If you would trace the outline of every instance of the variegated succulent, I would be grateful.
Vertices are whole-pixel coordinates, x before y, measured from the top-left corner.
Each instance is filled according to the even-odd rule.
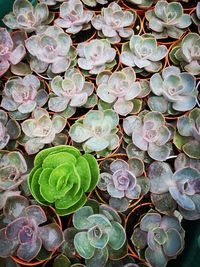
[[[162,66],[162,62],[161,60],[166,56],[167,52],[167,47],[164,45],[158,45],[156,40],[154,36],[149,34],[144,34],[140,36],[138,35],[132,35],[132,36],[129,42],[124,44],[122,47],[121,60],[122,63],[127,66],[134,67],[135,71],[145,75],[144,71],[148,73],[153,73],[158,72],[161,70]]]
[[[197,98],[198,92],[195,87],[196,83],[196,80],[193,75],[186,72],[181,73],[180,68],[173,66],[171,66],[164,69],[163,68],[162,75],[158,73],[154,74],[150,79],[150,85],[152,92],[157,96],[151,96],[148,100],[149,107],[153,110],[158,111],[163,113],[167,112],[172,114],[175,112],[182,112],[190,110],[196,105]]]
[[[107,4],[107,3],[113,1],[111,0],[81,0],[84,4],[90,7],[94,7],[98,4],[102,5]]]
[[[64,128],[66,124],[66,119],[56,114],[51,119],[49,113],[45,109],[41,108],[36,108],[32,113],[32,118],[26,120],[21,124],[22,128],[23,133],[24,132],[25,136],[22,142],[24,143],[25,149],[28,154],[34,154],[36,153],[46,145],[44,144],[51,144],[54,140],[56,136],[56,134],[60,133]]]
[[[69,70],[65,72],[65,75],[63,79],[61,76],[56,76],[51,82],[51,88],[53,92],[53,94],[50,98],[48,103],[49,109],[55,112],[59,112],[66,111],[67,108],[71,110],[70,115],[72,116],[75,112],[77,107],[81,107],[85,105],[87,102],[89,97],[93,94],[94,88],[94,84],[90,82],[85,81],[85,77],[81,74],[81,72],[76,69],[69,69]]]
[[[63,234],[61,229],[57,223],[47,223],[47,217],[44,211],[40,206],[34,205],[29,205],[28,201],[25,197],[21,196],[16,196],[14,197],[9,197],[7,200],[3,210],[4,222],[5,226],[0,230],[0,257],[9,257],[15,255],[20,259],[26,262],[31,262],[38,254],[43,246],[45,250],[54,252],[61,244],[63,241]]]
[[[133,100],[140,95],[142,90],[139,82],[136,82],[136,76],[135,72],[130,66],[119,71],[113,73],[110,71],[104,71],[99,73],[96,80],[97,84],[97,94],[101,100],[108,104],[120,115],[125,116],[131,112],[134,108],[134,104]]]
[[[21,32],[17,32],[12,34],[12,35],[5,29],[7,28],[0,28],[0,77],[2,76],[8,71],[9,67],[17,64],[23,59],[26,54],[26,50],[24,46],[24,39],[27,37]]]
[[[133,29],[132,28],[137,16],[135,11],[123,11],[121,7],[116,3],[112,1],[107,8],[103,8],[100,15],[96,15],[91,21],[94,28],[99,31],[99,35],[104,38],[108,39],[111,43],[118,43],[123,39],[130,39],[133,33]]]
[[[179,219],[173,216],[162,216],[154,210],[150,210],[146,215],[144,215],[140,222],[140,225],[134,229],[131,239],[134,246],[138,253],[143,256],[150,266],[163,267],[167,266],[168,261],[176,258],[182,251],[184,247],[184,242],[185,234],[184,230],[181,225]]]
[[[154,0],[126,0],[127,2],[135,5],[140,9],[147,9],[152,6],[152,4],[156,1]]]
[[[58,74],[66,71],[70,66],[72,60],[76,58],[76,54],[75,49],[71,47],[72,43],[70,36],[65,33],[62,29],[56,26],[42,26],[37,29],[37,34],[29,37],[26,41],[26,47],[29,52],[32,56],[30,63],[30,66],[32,70],[38,73],[42,73],[48,70],[49,73]]]
[[[150,178],[151,185],[150,190],[153,195],[153,199],[155,199],[154,204],[156,208],[160,211],[165,213],[173,211],[174,205],[170,205],[171,211],[167,211],[163,209],[164,201],[157,201],[158,198],[155,197],[158,195],[163,196],[163,198],[166,198],[166,194],[170,195],[173,201],[178,204],[179,211],[184,218],[188,220],[195,220],[200,218],[200,172],[196,169],[192,167],[186,167],[179,169],[173,173],[171,168],[169,164],[162,162],[155,162],[150,165],[148,173],[148,177]]]
[[[75,34],[81,31],[86,30],[90,28],[90,22],[93,16],[93,12],[88,10],[85,10],[81,1],[79,0],[66,0],[60,7],[60,11],[59,18],[58,18],[54,21],[55,25],[56,25],[64,29],[67,33],[71,34]]]
[[[30,74],[31,75],[27,75],[23,78],[19,77],[13,78],[7,81],[4,88],[2,95],[2,97],[1,106],[5,109],[11,112],[9,114],[17,119],[23,119],[27,117],[36,107],[41,107],[47,102],[48,98],[48,94],[45,90],[40,88],[41,86],[40,80],[35,76]]]
[[[195,75],[199,75],[200,73],[200,38],[199,34],[190,32],[176,45],[172,48],[169,55],[172,62],[176,65],[180,65],[181,68],[191,74]]]
[[[124,211],[128,209],[129,205],[132,200],[137,199],[148,192],[149,188],[149,179],[143,176],[144,169],[144,165],[141,159],[136,158],[132,158],[127,161],[120,159],[105,159],[102,163],[101,168],[102,170],[100,174],[100,180],[97,186],[102,191],[107,191],[110,196],[109,205],[118,210],[119,211]]]
[[[116,54],[116,50],[115,49],[111,47],[110,42],[105,39],[94,39],[89,42],[80,43],[77,48],[78,54],[79,55],[78,62],[79,67],[84,70],[90,75],[97,74],[102,71],[106,69],[112,69],[113,67],[116,63],[115,58]]]
[[[127,135],[132,137],[133,144],[141,150],[146,151],[151,158],[155,160],[164,161],[168,158],[171,152],[171,146],[169,142],[172,137],[172,133],[170,129],[166,123],[164,118],[161,113],[152,111],[153,112],[146,112],[146,114],[142,114],[138,116],[130,116],[124,119],[123,124],[124,131]]]
[[[194,13],[193,12],[191,16],[192,20],[194,23],[198,28],[198,32],[200,33],[200,2],[198,2],[196,7],[196,11]]]
[[[3,19],[4,24],[10,28],[13,29],[19,29],[24,30],[27,32],[32,32],[36,30],[38,26],[45,25],[51,22],[53,18],[51,14],[49,12],[47,5],[43,3],[38,3],[34,8],[33,5],[27,0],[15,0],[14,4],[13,5],[13,11],[7,14]]]
[[[145,16],[148,22],[148,26],[152,32],[156,39],[164,39],[170,37],[175,39],[179,39],[183,34],[185,30],[191,23],[191,19],[189,14],[184,14],[183,6],[179,3],[169,3],[165,0],[160,0],[162,1],[158,1],[153,9],[146,11]]]
[[[81,143],[84,150],[89,153],[94,151],[100,155],[104,155],[108,154],[113,150],[119,145],[119,136],[117,135],[119,119],[117,113],[111,110],[99,111],[101,110],[91,110],[86,114],[84,118],[76,121],[71,127],[69,133],[73,141],[77,143]]]

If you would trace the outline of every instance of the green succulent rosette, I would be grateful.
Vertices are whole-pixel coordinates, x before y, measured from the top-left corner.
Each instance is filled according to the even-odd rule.
[[[36,156],[34,162],[34,167],[30,173],[28,179],[29,187],[34,198],[41,204],[54,206],[58,215],[63,216],[73,213],[84,205],[87,199],[86,193],[92,191],[96,186],[99,180],[99,169],[97,161],[92,155],[88,154],[81,155],[80,151],[72,146],[64,145],[41,150]]]

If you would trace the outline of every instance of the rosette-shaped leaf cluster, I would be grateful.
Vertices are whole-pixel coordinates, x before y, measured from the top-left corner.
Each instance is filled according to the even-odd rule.
[[[44,73],[48,68],[48,72],[56,74],[64,72],[67,70],[72,62],[72,60],[76,58],[76,53],[72,47],[71,48],[72,42],[70,36],[65,33],[61,28],[54,26],[44,26],[38,28],[36,35],[33,35],[26,40],[26,47],[30,54],[33,56],[30,62],[30,66],[32,70],[39,73]]]
[[[200,73],[200,38],[199,34],[195,33],[188,33],[182,40],[179,44],[174,46],[171,51],[169,55],[172,62],[176,65],[180,65],[182,69],[194,75],[199,75]]]
[[[135,5],[140,9],[147,9],[152,6],[152,4],[156,1],[152,0],[125,0],[128,2]]]
[[[120,217],[115,210],[110,207],[106,205],[101,205],[99,207],[97,203],[92,206],[88,206],[83,207],[73,215],[73,224],[77,232],[74,237],[74,245],[76,250],[86,261],[86,266],[95,266],[95,264],[99,267],[103,267],[106,263],[109,258],[118,259],[123,256],[127,253],[126,248],[126,236],[124,228],[121,224],[122,222]],[[70,227],[67,231],[71,231]]]
[[[79,57],[78,60],[78,64],[80,68],[86,71],[86,74],[93,75],[93,74],[97,74],[102,71],[106,69],[112,69],[113,67],[116,63],[115,58],[116,54],[116,50],[115,49],[111,47],[110,42],[105,39],[94,39],[89,42],[86,42],[78,44],[77,49]]]
[[[146,194],[149,189],[149,179],[142,176],[144,169],[144,165],[141,159],[136,158],[132,158],[127,161],[120,159],[112,159],[104,160],[102,164],[107,166],[108,168],[106,169],[102,167],[103,170],[100,174],[100,180],[98,184],[98,188],[103,191],[107,191],[111,197],[109,201],[110,206],[120,211],[125,211],[129,205],[129,201],[134,199],[138,199],[142,195]],[[106,160],[110,162],[110,165],[106,164]]]
[[[148,10],[145,14],[145,16],[148,21],[148,25],[156,39],[164,39],[169,37],[173,38],[178,39],[182,36],[185,30],[191,23],[191,19],[189,14],[184,14],[183,8],[181,4],[172,2],[173,3],[169,3],[165,0],[162,0],[157,2],[153,10]]]
[[[26,51],[24,46],[24,42],[23,35],[25,39],[25,35],[21,33],[17,32],[10,35],[6,29],[4,28],[0,28],[0,77],[8,70],[10,66],[18,64],[24,57],[26,53]],[[15,41],[16,37],[19,41],[17,42]],[[20,38],[18,38],[17,37],[20,35]]]
[[[107,4],[107,3],[113,1],[111,0],[80,0],[86,5],[92,7],[94,7],[98,4],[102,5]]]
[[[152,111],[153,112],[147,112],[142,118],[142,114],[138,116],[130,116],[124,119],[123,123],[123,127],[126,134],[132,137],[132,141],[134,145],[143,151],[147,151],[149,156],[153,159],[161,161],[165,161],[169,156],[171,151],[171,147],[169,141],[171,140],[172,134],[171,130],[166,123],[164,118],[161,113]]]
[[[194,11],[194,14],[193,12],[191,16],[192,20],[194,23],[198,28],[199,34],[200,32],[200,2],[198,2],[196,8],[196,14]]]
[[[99,31],[99,35],[104,38],[108,39],[112,44],[121,42],[121,38],[129,39],[132,35],[133,34],[133,30],[132,28],[137,16],[135,11],[123,11],[121,7],[116,3],[112,1],[107,8],[103,8],[101,12],[101,15],[96,15],[92,20],[92,24],[95,29]]]
[[[164,45],[157,45],[157,42],[154,36],[150,34],[144,34],[140,36],[138,35],[132,35],[132,36],[129,42],[124,44],[122,47],[121,60],[122,63],[127,66],[134,67],[136,72],[138,72],[142,74],[142,72],[146,71],[148,73],[153,73],[158,72],[162,69],[162,64],[161,60],[166,56],[167,52],[167,47]]]
[[[186,167],[190,167],[196,169],[200,172],[200,167],[199,160],[197,159],[191,158],[187,156],[183,153],[179,153],[177,157],[174,162],[174,166],[175,170],[178,170]]]
[[[15,140],[19,137],[21,133],[21,129],[19,124],[18,124],[16,120],[12,119],[8,119],[8,115],[7,114],[4,110],[0,110],[0,149],[3,149],[7,145],[10,140]]]
[[[199,108],[195,108],[187,115],[181,116],[178,120],[177,126],[178,132],[184,138],[181,149],[183,150],[185,154],[192,158],[200,159],[200,110]],[[176,140],[174,143],[176,144]]]
[[[25,262],[29,262],[36,258],[42,247],[43,246],[45,250],[54,252],[61,244],[63,241],[63,234],[61,228],[55,223],[43,224],[47,222],[47,218],[45,213],[41,207],[36,205],[29,205],[28,201],[25,197],[19,196],[14,197],[9,197],[6,202],[5,206],[3,210],[4,220],[7,224],[0,231],[0,257],[8,257],[14,255]]]
[[[66,124],[66,119],[61,116],[55,114],[51,119],[48,112],[44,109],[40,108],[36,108],[33,112],[32,114],[32,118],[26,120],[21,124],[22,128],[22,132],[23,131],[25,135],[24,140],[25,144],[24,144],[26,152],[29,154],[34,154],[36,153],[46,145],[44,144],[48,144],[52,143],[56,136],[56,134],[60,133],[64,128]]]
[[[131,239],[136,249],[139,253],[143,254],[146,261],[152,266],[161,267],[165,267],[170,259],[175,259],[181,253],[184,247],[184,241],[185,233],[179,221],[176,217],[172,216],[165,216],[167,215],[162,216],[158,213],[151,209],[141,220],[139,227],[135,228]]]
[[[1,106],[5,109],[9,111],[10,111],[10,115],[14,117],[19,119],[23,119],[37,107],[41,107],[46,103],[48,99],[48,95],[46,91],[45,90],[40,88],[41,84],[40,85],[40,81],[36,76],[29,74],[31,75],[26,75],[24,78],[18,77],[8,80],[5,85],[2,95],[2,97]]]
[[[27,0],[15,0],[14,4],[13,5],[13,12],[8,13],[3,19],[3,21],[5,25],[12,29],[19,29],[24,30],[27,32],[32,32],[36,30],[38,26],[44,25],[50,23],[53,17],[51,19],[47,5],[43,3],[38,3],[34,8],[33,5]]]
[[[154,196],[152,197],[157,200],[156,195],[164,195],[165,199],[167,194],[168,193],[178,205],[179,210],[181,214],[185,219],[190,220],[195,220],[200,218],[200,173],[197,169],[190,167],[186,167],[179,169],[174,173],[172,171],[170,167],[167,163],[161,162],[155,162],[150,165],[148,175],[151,182],[151,186],[150,190]],[[162,205],[161,201],[154,202],[155,206],[158,210],[162,210]],[[171,205],[172,208],[175,205]]]
[[[94,90],[94,86],[93,83],[85,81],[85,77],[81,74],[81,72],[76,69],[69,69],[65,74],[64,79],[60,76],[56,76],[51,82],[51,88],[53,92],[53,94],[48,103],[49,107],[49,109],[56,112],[60,112],[65,110],[69,107],[72,111],[70,115],[73,115],[75,112],[77,107],[81,107],[85,105],[87,103],[89,96],[91,96]]]
[[[59,4],[66,1],[67,0],[40,0],[41,3],[45,3],[46,5],[51,6],[58,4]]]
[[[66,0],[60,7],[60,11],[59,18],[57,18],[54,22],[56,25],[64,29],[66,29],[65,31],[70,34],[75,34],[83,30],[89,29],[91,26],[90,27],[90,22],[93,16],[93,12],[88,10],[84,10],[82,2],[79,0]]]
[[[110,106],[120,115],[125,116],[133,110],[134,104],[133,100],[138,96],[139,96],[142,90],[139,82],[136,82],[136,77],[135,72],[130,66],[119,71],[113,73],[110,71],[104,71],[100,73],[97,77],[97,83],[98,87],[97,90],[97,94],[101,100],[112,105]]]
[[[62,216],[73,213],[84,205],[87,199],[86,192],[90,192],[95,188],[99,178],[99,168],[96,159],[90,154],[81,155],[78,149],[71,146],[62,145],[64,146],[58,146],[42,150],[36,156],[34,162],[34,167],[29,175],[28,181],[31,192],[35,199],[40,203],[44,205],[55,205],[56,213]]]
[[[71,127],[69,133],[73,141],[77,143],[82,143],[83,148],[86,153],[95,152],[100,155],[105,155],[116,148],[119,144],[119,138],[117,134],[118,128],[117,128],[119,121],[119,117],[114,111],[110,110],[101,111],[99,110],[91,110],[86,114],[84,118],[76,121]]]
[[[153,110],[158,111],[163,113],[167,112],[172,114],[175,112],[182,112],[190,110],[196,105],[198,91],[195,87],[196,83],[196,80],[193,75],[185,72],[181,73],[180,69],[177,67],[171,66],[166,68],[162,71],[162,75],[158,73],[154,74],[150,79],[150,85],[152,92],[157,96],[153,96],[148,99],[149,107]]]

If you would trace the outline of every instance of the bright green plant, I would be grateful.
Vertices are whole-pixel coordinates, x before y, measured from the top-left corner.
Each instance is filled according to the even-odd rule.
[[[91,192],[95,187],[99,179],[99,170],[97,162],[93,156],[89,154],[81,155],[78,149],[67,145],[65,146],[58,146],[46,149],[43,150],[36,155],[34,162],[34,167],[29,175],[28,181],[31,192],[34,197],[40,204],[47,205],[54,205],[57,213],[62,216],[73,213],[74,212],[84,205],[87,199],[86,194],[87,192]]]

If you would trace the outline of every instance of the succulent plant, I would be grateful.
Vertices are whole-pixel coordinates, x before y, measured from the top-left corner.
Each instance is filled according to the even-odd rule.
[[[12,114],[20,119],[21,116],[22,120],[24,117],[30,113],[37,107],[41,107],[46,103],[48,99],[48,95],[46,91],[44,89],[40,89],[40,81],[36,76],[29,74],[31,75],[27,75],[23,78],[19,77],[13,78],[7,81],[5,85],[4,89],[2,93],[2,97],[1,106],[5,109],[9,111],[12,117]]]
[[[7,28],[0,28],[0,77],[4,75],[6,73],[10,66],[18,64],[24,57],[26,55],[26,51],[24,45],[23,35],[22,34],[18,32],[11,35],[10,34],[6,29]],[[20,34],[20,40],[19,38],[17,42],[15,40]],[[24,37],[25,39],[25,34]]]
[[[119,117],[114,111],[110,110],[101,111],[99,110],[90,110],[85,116],[82,120],[78,120],[72,125],[70,129],[69,134],[72,140],[78,143],[82,143],[83,148],[86,153],[95,151],[98,155],[103,155],[107,154],[118,146],[119,142],[119,138],[117,134],[118,129],[117,128],[119,121]]]
[[[130,39],[133,33],[133,29],[132,28],[137,16],[135,11],[123,11],[121,7],[116,3],[112,1],[107,8],[103,8],[100,15],[96,15],[91,21],[94,28],[99,31],[99,35],[104,38],[108,39],[112,44],[121,42],[121,38]]]
[[[52,143],[55,138],[56,134],[60,133],[64,128],[66,124],[66,119],[56,114],[51,119],[48,112],[44,109],[40,108],[36,108],[32,113],[32,118],[26,120],[22,122],[21,127],[22,125],[22,131],[24,132],[25,136],[25,149],[28,154],[34,154],[36,153],[46,145],[44,144],[48,144]]]
[[[48,9],[47,5],[43,3],[38,3],[34,8],[33,5],[27,0],[15,0],[14,4],[13,5],[13,11],[7,14],[3,19],[4,24],[10,28],[13,29],[19,29],[24,30],[27,32],[32,32],[36,30],[38,26],[44,25],[49,23],[53,18],[50,18],[49,10]]]
[[[34,167],[29,175],[28,181],[31,192],[34,197],[40,204],[47,205],[55,205],[56,213],[62,216],[73,213],[84,205],[87,199],[85,192],[91,192],[95,187],[99,179],[99,168],[96,159],[90,154],[81,155],[78,149],[71,146],[58,146],[42,150],[36,156],[34,162]]]
[[[198,2],[196,8],[196,13],[192,13],[191,17],[193,22],[194,22],[194,24],[198,27],[198,31],[200,34],[200,2]]]
[[[63,254],[59,254],[61,255],[56,256],[53,261],[52,267],[62,267],[60,266],[65,267],[86,267],[86,265],[76,262],[77,263],[72,263],[68,257]],[[47,267],[48,265],[48,261],[46,265],[45,263],[43,267]]]
[[[97,4],[101,4],[102,5],[106,4],[111,1],[113,0],[81,0],[84,4],[91,7],[95,7]]]
[[[178,133],[183,137],[185,137],[181,148],[184,152],[187,155],[192,158],[200,159],[200,110],[199,108],[195,108],[187,115],[185,115],[179,118],[177,124]]]
[[[152,6],[152,4],[156,1],[154,0],[125,0],[128,2],[135,5],[140,9],[146,9]]]
[[[0,230],[0,257],[7,257],[15,255],[20,259],[26,262],[29,262],[36,258],[42,247],[42,246],[48,251],[54,251],[60,246],[63,241],[63,234],[61,228],[55,223],[46,224],[42,226],[39,226],[47,222],[47,218],[45,213],[41,207],[36,205],[29,205],[28,201],[25,197],[19,196],[11,197],[7,199],[5,206],[3,210],[4,220],[8,224]]]
[[[132,35],[132,36],[129,42],[124,44],[122,47],[121,60],[122,63],[127,66],[134,67],[135,71],[141,73],[145,71],[149,73],[153,73],[158,72],[162,69],[162,64],[161,60],[166,56],[167,52],[167,47],[163,45],[157,45],[157,42],[154,36],[149,34],[144,34],[140,36],[138,35]]]
[[[60,76],[55,76],[51,82],[51,90],[53,91],[53,95],[50,98],[48,103],[49,109],[55,112],[60,112],[65,110],[69,107],[73,109],[73,115],[76,111],[76,107],[81,107],[85,105],[87,103],[89,96],[91,96],[94,90],[94,86],[93,83],[85,81],[85,77],[81,74],[81,72],[76,69],[69,69],[69,70],[65,72],[64,79]]]
[[[45,3],[46,5],[51,6],[65,2],[67,0],[40,0],[41,3]]]
[[[64,29],[66,29],[65,31],[70,34],[75,34],[79,32],[90,28],[90,22],[93,16],[93,12],[88,10],[84,10],[82,2],[79,0],[66,0],[60,7],[60,17],[55,20],[54,23],[58,26]]]
[[[162,76],[158,73],[154,74],[150,79],[150,85],[152,92],[157,96],[153,96],[148,99],[148,102],[150,109],[164,113],[166,112],[171,113],[178,111],[178,112],[182,112],[190,110],[196,105],[197,99],[197,95],[198,93],[196,87],[195,89],[196,80],[193,75],[185,72],[181,73],[180,69],[174,66],[170,66],[162,70]]]
[[[130,116],[124,119],[123,123],[123,127],[125,132],[128,136],[132,136],[132,141],[135,146],[144,151],[147,151],[149,155],[152,159],[162,161],[166,160],[169,156],[171,151],[169,142],[171,138],[171,132],[162,114],[161,113],[152,111],[145,114],[143,118],[140,116]]]
[[[130,66],[119,71],[113,73],[110,71],[104,71],[99,73],[96,81],[98,86],[97,90],[97,94],[101,100],[112,105],[114,110],[120,115],[125,116],[133,110],[134,106],[133,99],[141,94],[141,87],[139,82],[136,82],[136,76],[134,71]]]
[[[196,169],[200,172],[200,166],[199,161],[198,159],[194,159],[187,156],[183,153],[179,153],[177,157],[174,162],[174,167],[176,171],[183,168],[188,167],[190,167]]]
[[[150,178],[151,186],[150,191],[154,194],[163,195],[161,194],[169,193],[170,195],[175,201],[178,205],[180,213],[185,219],[190,220],[195,220],[200,218],[200,172],[196,169],[192,167],[186,167],[179,169],[173,173],[168,163],[160,162],[155,162],[150,165],[148,173],[148,177]],[[160,207],[155,206],[160,210]]]
[[[141,219],[139,227],[136,227],[131,238],[132,242],[139,253],[144,253],[145,260],[152,266],[161,267],[165,267],[169,260],[174,259],[181,253],[184,247],[184,241],[185,233],[179,221],[176,217],[172,216],[165,216],[167,215],[162,216],[158,213],[153,210],[151,210]]]
[[[94,39],[90,41],[78,44],[77,49],[79,57],[78,60],[78,64],[81,69],[85,70],[90,74],[97,74],[102,71],[106,69],[112,69],[115,64],[116,64],[115,59],[116,53],[115,49],[111,47],[110,43],[105,39]]]
[[[89,201],[93,203],[88,204],[73,214],[73,222],[74,228],[72,227],[65,230],[65,246],[67,247],[72,240],[75,249],[81,257],[85,259],[86,266],[91,267],[97,266],[100,267],[106,266],[106,262],[110,259],[118,259],[126,255],[127,253],[126,235],[123,227],[121,224],[122,222],[120,217],[116,211],[110,207],[106,205],[100,205],[95,201]]]
[[[169,3],[165,0],[161,0],[156,3],[155,7],[151,10],[146,11],[145,16],[148,22],[148,26],[152,31],[153,35],[158,39],[164,39],[170,37],[175,39],[179,39],[183,34],[185,30],[191,23],[191,19],[189,14],[184,14],[183,8],[181,4],[172,2],[173,3]]]
[[[138,199],[142,195],[147,194],[149,187],[149,179],[142,176],[144,169],[144,165],[141,159],[136,158],[132,158],[127,161],[120,159],[109,159],[109,163],[107,168],[103,169],[100,175],[100,180],[97,186],[102,191],[107,191],[111,197],[109,200],[109,205],[116,209],[120,211],[125,211],[129,206],[129,202],[134,199]],[[102,162],[106,165],[106,159]],[[146,188],[144,191],[144,186]]]
[[[172,62],[176,65],[180,65],[182,69],[194,75],[199,75],[200,73],[200,38],[199,34],[190,32],[179,43],[172,48],[169,55]]]
[[[72,61],[76,56],[75,50],[71,48],[72,42],[70,36],[65,33],[61,28],[54,26],[45,26],[37,28],[37,34],[29,37],[26,41],[26,47],[30,54],[33,56],[30,62],[30,66],[32,70],[38,73],[44,73],[47,69],[54,74],[58,74],[64,72],[69,68]]]

